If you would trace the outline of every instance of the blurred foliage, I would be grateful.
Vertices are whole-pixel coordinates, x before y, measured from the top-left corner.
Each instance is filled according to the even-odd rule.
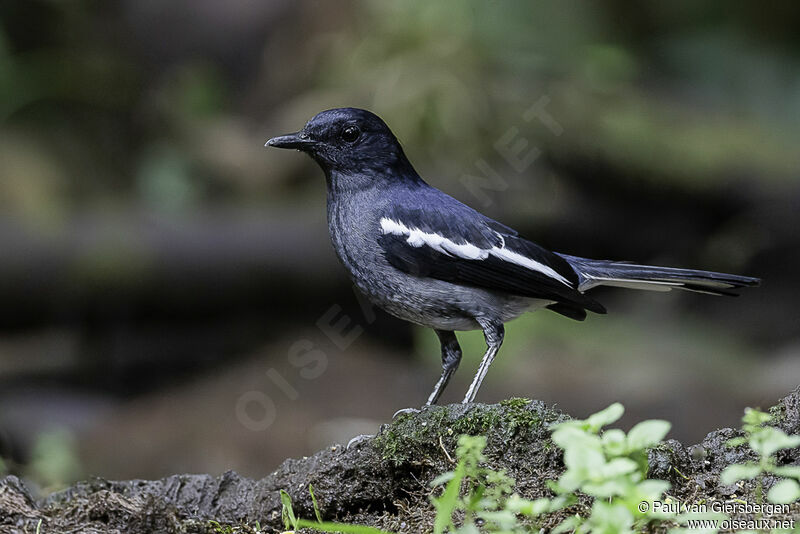
[[[147,35],[154,42],[138,43],[125,18],[133,15],[122,4],[101,9],[94,2],[36,2],[4,8],[0,36],[0,174],[0,208],[48,220],[82,205],[141,204],[160,211],[184,210],[201,202],[252,202],[254,189],[262,204],[273,200],[274,183],[292,180],[292,174],[268,175],[260,137],[252,134],[263,119],[263,107],[255,102],[270,99],[269,92],[290,95],[267,114],[295,129],[320,108],[358,104],[379,111],[408,144],[413,156],[441,183],[473,171],[479,157],[497,163],[501,174],[512,174],[491,143],[515,127],[531,146],[556,156],[603,162],[642,180],[669,181],[683,187],[700,188],[737,179],[796,183],[800,159],[800,77],[796,34],[773,31],[799,15],[797,7],[781,6],[754,19],[753,7],[739,6],[720,11],[714,2],[642,3],[631,9],[610,1],[588,5],[557,2],[417,2],[393,3],[365,0],[334,6],[304,4],[296,8],[295,23],[274,26],[267,42],[268,58],[303,25],[313,30],[306,42],[292,41],[291,52],[278,54],[281,64],[250,65],[244,81],[212,54],[175,55],[156,63],[141,48],[167,46],[170,35]],[[542,96],[549,98],[547,110],[564,129],[559,135],[523,114]],[[530,203],[517,202],[514,210],[532,210]],[[293,77],[277,72],[294,68],[302,73]],[[286,84],[262,93],[264,84]],[[176,27],[175,40],[191,29]],[[529,171],[524,181],[537,180],[537,172]]]
[[[39,488],[47,493],[61,489],[87,475],[79,459],[77,448],[77,440],[72,432],[63,428],[55,428],[39,433],[36,437],[29,452],[29,456],[23,464],[19,464],[12,459],[0,457],[0,477],[10,474],[16,474],[33,483]]]
[[[421,174],[437,187],[507,223],[546,246],[581,255],[620,253],[620,258],[736,271],[765,277],[769,283],[730,307],[671,294],[653,316],[638,313],[591,317],[583,325],[543,312],[510,323],[497,374],[535,358],[535,366],[580,367],[584,377],[601,365],[614,366],[622,387],[664,388],[687,380],[658,380],[681,365],[745,390],[764,355],[795,344],[800,331],[791,307],[797,288],[797,238],[800,156],[800,2],[722,4],[709,1],[600,2],[448,0],[312,2],[75,1],[31,0],[0,3],[0,238],[11,244],[0,260],[12,338],[19,335],[21,314],[31,335],[61,327],[75,338],[74,361],[39,347],[7,350],[26,372],[59,357],[75,382],[119,394],[175,382],[173,373],[199,373],[199,359],[227,366],[260,343],[314,323],[317,314],[346,292],[344,271],[296,282],[315,266],[294,270],[272,256],[303,257],[324,233],[324,193],[320,173],[306,157],[262,148],[267,137],[298,129],[319,110],[342,106],[367,107],[382,116],[400,138]],[[34,476],[47,486],[74,476],[70,437],[56,434],[38,441]],[[465,174],[482,175],[477,163],[484,162],[506,183],[487,192],[490,202],[484,207],[462,182]],[[439,349],[433,333],[417,328],[417,352],[435,368]],[[459,334],[469,368],[485,350],[480,332]],[[518,145],[534,162],[518,170],[497,147]],[[543,107],[551,122],[530,113],[535,103]],[[633,364],[647,356],[649,371]]]
[[[78,458],[75,437],[69,431],[58,429],[41,433],[33,446],[30,462],[25,466],[25,476],[36,482],[40,487],[48,491],[52,491],[63,488],[85,475]]]
[[[658,314],[630,311],[602,316],[590,316],[585,322],[578,322],[544,311],[526,314],[506,324],[506,334],[501,354],[492,366],[492,373],[511,379],[522,376],[529,377],[516,386],[527,389],[512,391],[518,395],[536,395],[537,384],[529,382],[531,378],[541,381],[560,379],[574,371],[581,374],[586,385],[614,391],[614,399],[644,391],[655,392],[692,379],[680,376],[684,369],[691,368],[698,381],[713,376],[715,386],[725,390],[745,392],[758,382],[753,379],[763,373],[762,349],[746,341],[724,325],[714,326],[690,314],[680,318],[672,317],[666,322]],[[463,352],[462,371],[466,377],[477,367],[487,346],[481,331],[457,332]],[[431,369],[431,376],[435,376],[440,363],[430,356],[440,352],[437,337],[429,330],[419,329],[415,331],[415,355]],[[595,379],[611,376],[614,381],[613,387]],[[680,299],[680,295],[670,295],[674,299]],[[457,396],[461,391],[449,393]]]
[[[192,182],[190,163],[183,153],[168,145],[150,147],[143,155],[137,177],[137,184],[141,198],[146,205],[160,211],[177,212],[189,207],[197,201],[198,192],[196,187]]]
[[[656,360],[658,356],[659,336],[666,343],[677,330],[681,332],[681,346],[692,353],[691,357],[713,367],[719,358],[725,361],[751,355],[754,350],[745,345],[737,338],[710,331],[710,327],[690,317],[677,324],[670,324],[667,329],[646,317],[631,318],[623,315],[591,316],[584,322],[577,322],[552,313],[525,314],[506,324],[506,336],[503,347],[504,352],[517,354],[514,360],[519,361],[534,347],[543,352],[566,352],[577,358],[590,360],[609,346],[615,346],[614,355],[604,355],[604,361],[608,362],[610,357],[624,361],[646,355]],[[466,357],[478,361],[486,347],[482,332],[476,330],[457,333]],[[418,353],[429,354],[438,350],[439,345],[436,336],[421,331],[418,338]],[[676,343],[673,339],[668,350],[674,350]],[[498,360],[498,367],[504,366]]]
[[[751,42],[738,31],[718,29],[713,23],[689,29],[664,25],[645,37],[619,25],[622,7],[541,2],[507,2],[500,10],[495,3],[478,1],[401,4],[366,1],[358,13],[356,28],[340,33],[321,63],[321,89],[295,104],[304,110],[326,107],[321,102],[355,100],[380,111],[442,177],[436,179],[455,179],[481,157],[498,160],[490,140],[499,138],[509,127],[523,127],[532,146],[591,159],[603,158],[616,167],[634,170],[642,179],[671,180],[690,188],[758,173],[760,179],[796,180],[800,159],[796,147],[800,138],[800,70],[795,58],[762,43]],[[522,119],[525,111],[543,95],[552,100],[547,110],[563,127],[563,135],[555,135],[542,125]],[[627,15],[648,18],[666,10],[673,19],[702,12],[717,13],[711,5],[701,9],[684,3],[665,8],[648,3]],[[748,26],[747,13],[732,13],[723,24]]]

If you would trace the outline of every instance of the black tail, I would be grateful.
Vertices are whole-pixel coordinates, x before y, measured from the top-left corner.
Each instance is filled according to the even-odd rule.
[[[578,289],[582,292],[600,285],[659,291],[668,291],[675,288],[707,294],[736,296],[738,294],[729,290],[738,288],[759,285],[761,279],[750,277],[706,271],[641,265],[603,260],[594,260],[560,254],[566,259],[579,275],[580,280]]]

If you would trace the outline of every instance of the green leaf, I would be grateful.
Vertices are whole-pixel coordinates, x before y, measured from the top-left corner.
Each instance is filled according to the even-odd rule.
[[[800,499],[800,485],[796,480],[786,479],[775,484],[768,492],[767,497],[770,502],[780,504],[788,504]]]
[[[432,498],[432,502],[437,512],[434,524],[434,534],[442,534],[450,527],[454,527],[453,523],[452,516],[458,504],[461,484],[465,476],[465,458],[461,458],[454,471],[442,494],[439,498]]]
[[[663,420],[648,420],[636,424],[629,432],[627,436],[627,445],[629,451],[643,450],[656,444],[662,441],[671,428],[671,424]]]
[[[610,498],[616,496],[625,495],[630,488],[630,483],[622,478],[605,481],[597,483],[589,482],[584,483],[581,487],[581,490],[588,495],[598,498]]]
[[[621,418],[624,412],[623,404],[615,403],[601,411],[591,415],[586,419],[586,423],[588,424],[591,431],[596,432],[601,428],[615,422]]]
[[[549,490],[556,494],[560,495],[572,492],[561,485],[559,481],[553,480],[546,480],[545,485]]]
[[[571,492],[569,495],[560,495],[550,501],[550,512],[556,511],[571,506],[577,502],[577,496]]]
[[[289,494],[285,490],[280,490],[280,498],[282,505],[282,510],[281,514],[284,525],[287,530],[292,529],[296,530],[298,527],[298,521],[294,514],[292,504],[292,500]]]
[[[514,494],[506,501],[506,509],[510,511],[530,517],[534,517],[550,511],[551,507],[551,500],[546,498],[541,498],[534,500],[529,500],[521,498],[518,494]]]
[[[741,480],[748,480],[756,477],[761,471],[760,466],[753,464],[734,464],[726,467],[721,474],[720,478],[720,482],[725,485],[729,485]]]
[[[486,485],[480,484],[469,494],[464,497],[463,501],[465,509],[469,511],[476,511],[479,507],[483,501],[483,496],[486,489]]]
[[[584,430],[570,426],[557,428],[552,434],[551,438],[556,445],[565,450],[572,448],[592,448],[598,450],[602,450],[602,440],[596,435],[589,433]]]
[[[638,468],[638,464],[634,461],[628,458],[616,458],[603,465],[601,465],[597,471],[602,479],[607,480],[636,471]]]
[[[499,511],[485,511],[478,514],[479,517],[489,523],[498,526],[503,531],[507,531],[511,530],[518,525],[517,516],[512,510],[501,510]],[[497,532],[493,528],[492,532]]]
[[[762,457],[769,457],[780,449],[794,448],[800,446],[800,436],[796,435],[788,435],[781,430],[773,427],[764,427],[750,437],[749,442],[751,448]]]
[[[468,464],[476,463],[484,461],[483,450],[486,448],[487,440],[485,436],[479,436],[461,435],[458,440],[458,444],[456,452],[458,457],[463,460]]]
[[[769,413],[763,412],[759,410],[751,408],[746,408],[742,421],[745,425],[760,426],[771,421],[772,417]]]
[[[574,492],[580,488],[586,481],[588,476],[583,470],[573,469],[567,469],[553,486],[555,491],[560,494],[566,494]]]
[[[586,422],[582,420],[576,419],[573,419],[560,422],[554,422],[549,424],[548,427],[552,431],[559,429],[566,428],[573,428],[585,431],[587,427]]]
[[[655,479],[649,479],[639,482],[636,486],[638,495],[637,496],[637,501],[646,500],[650,501],[659,499],[670,488],[671,484],[667,481]]]
[[[620,499],[635,517],[644,518],[649,521],[655,519],[666,519],[675,516],[675,512],[671,511],[667,506],[655,508],[654,502],[659,501],[663,503],[673,503],[670,497],[664,497],[664,493],[669,489],[670,483],[666,481],[654,479],[649,479],[640,482],[634,486],[636,488],[629,492]],[[640,507],[643,502],[647,502],[650,506],[642,512]]]
[[[609,503],[602,501],[595,501],[592,507],[592,513],[588,521],[593,527],[592,532],[623,533],[632,532],[634,518],[628,509],[624,506],[620,504]]]
[[[552,530],[552,534],[562,534],[562,533],[575,531],[584,521],[580,516],[574,515],[564,519],[563,521]]]
[[[312,501],[314,513],[316,518],[319,523],[322,523],[322,520],[317,501],[313,490],[313,486],[309,483],[309,490]]]
[[[588,473],[593,472],[597,472],[605,463],[605,458],[602,452],[597,449],[585,447],[567,447],[564,453],[564,463],[567,468],[580,471],[584,471]]]
[[[800,480],[800,466],[781,466],[779,467],[775,467],[771,469],[771,472],[779,476],[783,477],[794,478]]]
[[[454,471],[449,471],[440,475],[430,482],[431,487],[435,487],[444,484],[448,482],[452,479],[454,475]]]
[[[726,445],[730,447],[737,447],[743,445],[747,442],[747,438],[741,436],[739,437],[733,438],[727,441]]]
[[[616,429],[609,429],[602,434],[602,441],[603,447],[607,455],[612,456],[620,456],[626,454],[626,435],[622,430]]]
[[[309,520],[301,519],[297,521],[295,529],[300,528],[309,528],[315,531],[349,534],[393,534],[377,528],[367,526],[330,522],[323,522],[321,523]]]

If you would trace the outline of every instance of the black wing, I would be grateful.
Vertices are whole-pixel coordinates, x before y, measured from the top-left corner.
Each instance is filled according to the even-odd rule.
[[[510,294],[553,301],[552,310],[578,320],[585,317],[584,309],[605,314],[605,310],[599,303],[577,291],[579,280],[577,274],[565,259],[533,243],[518,237],[513,230],[459,203],[452,206],[438,204],[438,209],[404,209],[398,206],[391,208],[381,220],[381,234],[379,241],[387,260],[399,270],[417,276],[434,278],[463,285],[493,290]]]

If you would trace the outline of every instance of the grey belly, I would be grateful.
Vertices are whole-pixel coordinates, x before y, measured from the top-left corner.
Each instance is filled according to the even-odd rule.
[[[401,274],[402,280],[393,275],[392,280],[385,280],[378,292],[370,285],[361,284],[356,280],[357,286],[377,305],[389,313],[397,317],[419,325],[442,330],[471,330],[482,329],[477,319],[485,319],[491,321],[507,322],[529,311],[546,305],[551,302],[541,300],[498,293],[481,289],[462,286],[434,279],[413,277],[409,275]]]

